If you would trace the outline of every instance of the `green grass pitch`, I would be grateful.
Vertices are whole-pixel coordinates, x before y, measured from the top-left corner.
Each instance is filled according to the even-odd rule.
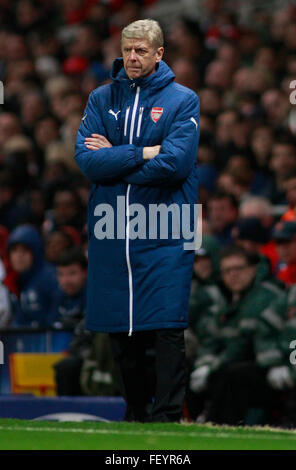
[[[184,424],[152,424],[101,422],[85,422],[73,423],[45,421],[36,421],[5,419],[0,419],[0,450],[120,450],[254,450],[296,450],[296,431],[283,430],[267,428],[214,426],[210,425]]]

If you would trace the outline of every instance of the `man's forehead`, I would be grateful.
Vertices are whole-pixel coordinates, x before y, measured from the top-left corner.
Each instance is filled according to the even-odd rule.
[[[122,42],[122,46],[127,47],[133,47],[137,48],[142,47],[152,47],[148,39],[146,38],[123,38]]]
[[[242,255],[233,255],[226,257],[221,260],[221,266],[223,266],[227,265],[227,266],[231,265],[235,265],[240,264],[246,262],[246,260],[244,256]]]

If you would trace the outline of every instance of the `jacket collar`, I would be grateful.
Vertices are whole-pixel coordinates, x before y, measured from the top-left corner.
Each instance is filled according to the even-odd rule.
[[[160,61],[159,65],[154,73],[147,77],[142,77],[135,79],[129,79],[125,71],[122,58],[118,58],[114,61],[111,72],[111,77],[113,81],[118,82],[123,85],[132,88],[136,88],[138,85],[142,88],[149,88],[149,91],[153,92],[164,87],[169,83],[174,80],[175,76],[170,68],[164,61]]]

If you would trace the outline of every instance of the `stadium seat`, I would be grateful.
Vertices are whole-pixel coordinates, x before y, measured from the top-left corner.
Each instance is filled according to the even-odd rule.
[[[56,395],[56,388],[54,376],[53,364],[64,358],[67,354],[65,353],[14,353],[9,355],[9,362],[11,382],[11,387],[12,393],[19,394],[24,393],[29,394],[33,394],[37,396],[52,396]]]

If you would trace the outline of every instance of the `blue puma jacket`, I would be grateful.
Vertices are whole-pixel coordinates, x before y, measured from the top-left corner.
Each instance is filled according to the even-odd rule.
[[[174,82],[174,74],[165,62],[161,61],[155,72],[148,77],[131,80],[125,74],[122,57],[114,61],[111,77],[113,82],[93,90],[90,94],[77,136],[75,152],[75,159],[82,172],[92,183],[88,207],[89,258],[86,319],[86,329],[103,332],[128,332],[166,328],[187,328],[188,306],[194,255],[194,248],[184,250],[184,243],[192,242],[196,224],[193,211],[198,199],[197,155],[199,136],[199,98],[193,91]],[[84,139],[94,133],[104,135],[113,147],[91,150],[86,148]],[[143,160],[143,147],[161,145],[160,153],[152,160]],[[157,219],[150,216],[150,208],[171,206],[173,211],[165,213],[158,212]],[[189,234],[184,235],[184,231],[175,227],[182,224],[184,218]],[[185,219],[182,205],[186,205],[191,217]],[[167,233],[161,234],[161,229],[167,227]]]

